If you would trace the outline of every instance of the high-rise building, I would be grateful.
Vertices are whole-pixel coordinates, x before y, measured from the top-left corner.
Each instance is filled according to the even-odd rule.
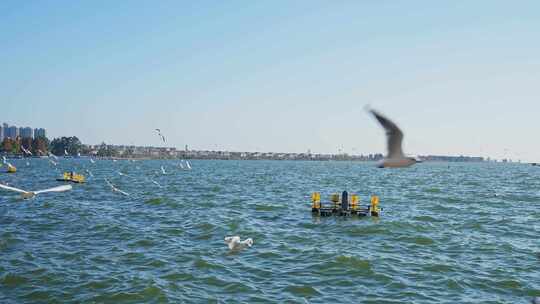
[[[14,140],[15,139],[19,136],[19,129],[15,126],[9,126],[11,127],[7,128],[8,132],[9,133],[5,134],[5,137],[8,137]]]
[[[2,141],[7,137],[7,134],[8,130],[7,132],[8,127],[9,127],[7,123],[3,123],[0,133],[0,137]]]
[[[34,130],[34,138],[42,137],[46,137],[46,130],[42,128],[37,128],[35,129]]]
[[[22,127],[19,129],[20,137],[23,138],[33,138],[33,133],[34,133],[32,128],[28,127]]]

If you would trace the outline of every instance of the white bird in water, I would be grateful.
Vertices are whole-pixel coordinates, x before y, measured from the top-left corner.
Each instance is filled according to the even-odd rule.
[[[72,189],[72,185],[65,185],[47,189],[43,190],[33,191],[27,191],[13,187],[8,186],[6,185],[0,184],[0,188],[16,192],[21,193],[23,198],[26,199],[31,198],[37,195],[42,193],[53,192],[62,192],[67,191]]]
[[[129,196],[129,194],[117,188],[106,179],[105,178],[106,183],[110,186],[113,192],[117,192],[122,194],[126,196]]]
[[[225,237],[225,242],[228,246],[230,250],[236,251],[241,250],[247,247],[251,247],[253,244],[253,239],[249,238],[243,241],[241,241],[239,236],[232,236],[230,237]]]
[[[380,168],[390,167],[397,168],[404,167],[408,167],[418,162],[416,159],[411,157],[406,157],[403,152],[402,149],[403,132],[398,128],[396,124],[378,112],[372,109],[367,109],[378,121],[382,125],[386,132],[387,142],[387,155],[379,164]]]
[[[96,162],[91,158],[90,157],[90,162],[93,164]]]
[[[188,170],[191,170],[192,168],[189,162],[190,161],[186,161],[186,165]]]
[[[164,174],[165,176],[166,172],[163,166],[161,166],[161,170],[162,174]]]

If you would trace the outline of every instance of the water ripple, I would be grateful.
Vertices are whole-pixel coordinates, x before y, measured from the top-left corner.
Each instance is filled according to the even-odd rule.
[[[345,162],[194,161],[192,171],[175,170],[176,161],[102,161],[92,164],[83,159],[65,159],[56,171],[44,160],[32,160],[31,167],[21,166],[16,175],[0,175],[0,182],[31,189],[58,185],[53,179],[65,169],[91,170],[95,176],[84,185],[75,185],[74,191],[22,201],[10,193],[0,192],[0,303],[38,302],[95,303],[357,303],[527,303],[534,296],[540,296],[540,280],[538,236],[540,231],[540,171],[531,166],[505,164],[421,164],[406,170],[378,170],[370,164]],[[345,189],[358,193],[364,206],[372,195],[379,195],[384,209],[382,218],[318,218],[309,211],[309,194],[319,190],[325,196]],[[222,239],[230,234],[254,238],[254,246],[241,252],[229,252]],[[110,191],[103,177],[131,195],[127,197]],[[160,166],[164,166],[169,174],[160,174]],[[116,171],[129,175],[121,177]]]

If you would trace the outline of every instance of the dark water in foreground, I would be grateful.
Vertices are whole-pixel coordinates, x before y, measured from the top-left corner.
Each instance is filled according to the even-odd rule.
[[[192,171],[179,170],[177,161],[117,161],[60,160],[57,171],[45,160],[34,159],[27,167],[24,160],[12,160],[19,170],[15,175],[0,174],[0,181],[23,189],[36,190],[58,185],[54,180],[65,169],[90,169],[94,175],[85,185],[75,185],[72,192],[44,195],[24,201],[13,193],[0,190],[0,303],[48,302],[77,303],[274,303],[529,303],[533,296],[540,296],[540,168],[513,164],[421,164],[408,169],[384,170],[374,168],[372,164],[340,162],[192,161]],[[384,211],[382,218],[317,218],[311,216],[309,195],[313,191],[321,191],[324,197],[344,189],[359,193],[364,204],[371,194],[379,194]],[[229,235],[254,238],[254,247],[238,253],[230,253],[222,240]],[[111,191],[103,177],[131,195],[127,197]],[[157,174],[163,164],[168,175]],[[117,174],[118,170],[131,176],[123,177]],[[162,188],[149,181],[156,180]]]

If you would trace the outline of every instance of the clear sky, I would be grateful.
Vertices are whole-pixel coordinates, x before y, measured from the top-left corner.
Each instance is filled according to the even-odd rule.
[[[372,153],[385,151],[384,131],[362,108],[368,103],[394,120],[405,132],[404,150],[410,154],[478,155],[540,161],[540,1],[405,1],[0,1],[0,120],[20,126],[45,127],[50,137],[77,135],[84,143],[95,144],[102,142],[121,144],[161,145],[153,129],[160,128],[168,139],[168,146],[243,151],[256,151],[336,153],[340,148],[349,153]]]

